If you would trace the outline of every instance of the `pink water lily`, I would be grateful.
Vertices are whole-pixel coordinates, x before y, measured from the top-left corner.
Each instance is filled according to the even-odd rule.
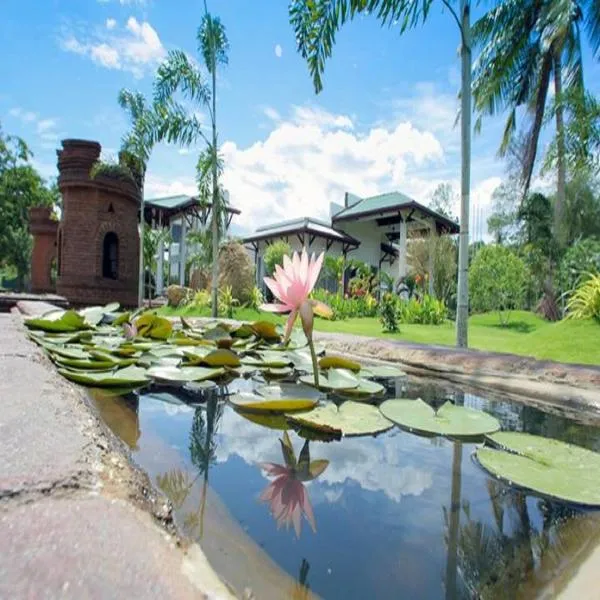
[[[308,299],[318,279],[323,264],[324,252],[316,258],[314,254],[310,257],[304,249],[301,254],[294,252],[292,259],[286,255],[283,259],[283,267],[277,264],[273,278],[265,277],[264,281],[279,302],[275,304],[262,304],[261,309],[272,312],[290,313],[286,326],[285,339],[289,339],[295,321],[303,305]]]

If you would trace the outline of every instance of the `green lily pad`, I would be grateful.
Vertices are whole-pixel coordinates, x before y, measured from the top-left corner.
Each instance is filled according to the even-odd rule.
[[[332,402],[299,415],[288,415],[288,422],[303,429],[312,429],[320,433],[336,436],[354,436],[373,435],[390,429],[395,425],[382,415],[376,406],[352,401],[346,401],[338,407]]]
[[[266,321],[257,321],[253,323],[252,322],[251,326],[253,333],[258,337],[267,341],[278,341],[281,336],[277,331],[276,326],[274,323]]]
[[[375,365],[364,368],[360,372],[360,377],[382,379],[392,378],[405,377],[406,373],[394,366],[388,365]]]
[[[484,412],[446,402],[437,412],[430,406],[422,400],[393,399],[385,401],[380,405],[379,409],[383,415],[403,428],[418,434],[430,434],[461,438],[467,438],[480,437],[485,434],[500,430],[500,423],[492,416]]]
[[[348,395],[351,396],[372,398],[372,397],[380,395],[385,392],[384,386],[376,382],[371,381],[367,379],[359,379],[359,385],[355,388],[343,390],[339,393],[344,396]]]
[[[225,374],[225,370],[221,368],[208,368],[197,366],[182,367],[172,366],[165,366],[157,365],[149,368],[147,372],[148,376],[159,381],[171,383],[184,383],[193,381],[197,381],[217,379]]]
[[[229,401],[237,411],[241,411],[259,413],[287,413],[310,410],[317,405],[317,401],[313,399],[284,398],[270,399],[252,394],[238,394],[230,397]]]
[[[280,414],[256,413],[234,409],[241,417],[261,426],[271,429],[284,431],[290,429],[290,426],[285,415],[286,414]]]
[[[278,368],[269,367],[265,368],[259,368],[264,378],[269,379],[280,379],[291,376],[294,370],[290,367],[286,367]]]
[[[351,390],[359,387],[360,381],[352,372],[341,369],[331,369],[325,374],[319,374],[319,389],[327,391],[342,391]],[[300,381],[308,385],[315,386],[315,379],[313,374],[310,374],[299,377]]]
[[[334,368],[338,368],[345,369],[350,371],[357,372],[361,370],[361,366],[358,362],[348,359],[344,357],[332,355],[328,355],[321,358],[318,362],[319,368],[324,370]]]
[[[25,319],[25,325],[30,328],[51,332],[60,332],[60,333],[77,331],[90,328],[86,322],[84,317],[75,311],[71,310],[65,311],[55,311],[44,317]]]
[[[135,366],[130,366],[115,371],[107,372],[75,371],[64,368],[59,368],[58,372],[66,378],[70,380],[85,386],[96,387],[131,387],[135,386],[139,387],[145,385],[148,381],[145,369]]]
[[[240,361],[244,364],[261,367],[283,368],[291,365],[293,363],[288,356],[282,352],[270,351],[260,351],[257,356],[246,356]]]
[[[50,353],[52,357],[61,357],[71,359],[77,359],[82,360],[89,358],[90,354],[81,347],[72,345],[70,346],[60,346],[53,344],[42,343],[42,346]]]
[[[197,364],[201,364],[213,367],[232,367],[234,368],[240,366],[241,362],[237,354],[227,349],[219,348],[221,349],[211,350],[205,353],[201,352],[196,353],[188,352],[185,353],[189,363],[194,365]]]
[[[483,447],[476,449],[475,456],[480,465],[491,474],[514,485],[529,489],[544,496],[585,506],[600,506],[600,454],[584,448],[557,440],[523,433],[509,432],[499,432],[486,437],[497,449]]]

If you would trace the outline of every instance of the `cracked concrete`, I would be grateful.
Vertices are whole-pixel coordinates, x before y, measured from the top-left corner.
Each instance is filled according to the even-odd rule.
[[[27,339],[19,317],[0,313],[0,598],[22,599],[29,598],[231,598],[231,593],[214,574],[201,551],[196,546],[186,549],[177,535],[171,516],[171,508],[163,497],[156,494],[146,476],[132,465],[123,446],[91,411],[83,390],[68,383],[58,375],[41,351]]]

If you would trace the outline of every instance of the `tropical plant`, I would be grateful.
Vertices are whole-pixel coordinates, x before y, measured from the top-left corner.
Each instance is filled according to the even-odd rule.
[[[510,311],[521,308],[523,303],[527,280],[527,270],[523,261],[511,250],[499,245],[489,245],[482,248],[475,257],[472,263],[470,273],[471,303],[474,311],[498,311],[501,325],[507,325],[510,318]]]
[[[593,318],[600,322],[600,275],[596,274],[591,276],[579,286],[569,300],[567,307],[568,318],[577,319],[588,319]]]
[[[234,318],[234,308],[240,304],[238,300],[234,298],[233,291],[231,286],[223,286],[219,291],[219,314],[227,318],[232,319]]]
[[[210,308],[211,303],[211,299],[210,294],[207,290],[198,290],[194,295],[191,301],[188,306],[192,307],[196,310],[201,311]]]
[[[291,256],[292,252],[291,246],[286,242],[282,240],[278,240],[269,245],[266,249],[263,256],[263,261],[266,273],[268,276],[272,276],[277,265],[283,266],[283,256]]]
[[[346,22],[363,13],[374,14],[385,26],[398,25],[401,33],[425,21],[433,4],[432,0],[293,0],[289,4],[289,12],[299,52],[306,61],[317,93],[323,88],[322,78],[326,59],[331,56],[337,33]],[[471,0],[460,0],[456,11],[450,0],[442,0],[441,6],[448,11],[458,27],[461,39],[461,150],[462,154],[460,234],[459,239],[459,267],[457,297],[457,347],[468,347],[468,312],[469,216],[471,147],[471,27],[470,20]]]
[[[260,307],[264,302],[264,296],[262,290],[256,286],[254,286],[251,291],[249,303],[248,302],[249,307],[256,311],[259,311]]]
[[[134,177],[133,173],[128,166],[112,161],[99,160],[95,162],[90,171],[90,177],[93,179],[103,176],[119,181],[123,181],[132,183],[137,186],[138,184]]]
[[[559,272],[558,280],[561,291],[563,295],[569,295],[584,281],[592,275],[600,274],[600,238],[587,238],[577,242],[567,250],[561,262]]]
[[[346,269],[346,258],[343,254],[337,257],[329,255],[325,256],[323,271],[324,276],[332,279],[336,282],[337,292],[341,296],[344,292],[344,280]]]
[[[197,33],[198,49],[210,78],[210,85],[207,85],[201,72],[194,61],[184,52],[180,50],[171,51],[158,70],[155,88],[155,96],[159,105],[164,106],[170,102],[171,108],[165,111],[167,122],[172,121],[169,138],[185,142],[189,137],[189,129],[173,123],[173,96],[178,90],[185,96],[189,103],[208,111],[211,128],[210,137],[200,134],[206,145],[197,162],[197,177],[201,194],[203,187],[209,186],[211,205],[212,256],[217,256],[220,242],[219,225],[225,212],[224,201],[225,196],[219,182],[222,169],[222,162],[219,155],[217,129],[217,97],[216,93],[217,69],[227,64],[229,44],[224,27],[219,18],[210,14],[205,0],[204,5],[204,15]],[[219,268],[218,261],[213,260],[211,292],[212,302],[212,316],[216,317],[218,313],[218,294]],[[186,114],[180,105],[176,105],[179,116]],[[188,124],[191,119],[182,119],[182,124]]]
[[[390,293],[385,293],[382,298],[379,307],[379,316],[384,332],[393,333],[398,332],[398,320],[397,301],[397,297]]]
[[[397,314],[399,322],[406,324],[419,324],[438,325],[442,324],[446,321],[448,314],[447,308],[443,301],[425,294],[421,300],[414,298],[407,300],[398,299],[397,304]]]

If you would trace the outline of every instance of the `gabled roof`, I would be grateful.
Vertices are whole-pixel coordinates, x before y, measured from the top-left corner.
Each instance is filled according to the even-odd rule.
[[[413,199],[399,192],[392,192],[361,199],[351,194],[347,194],[348,206],[333,215],[332,223],[358,219],[371,216],[386,216],[404,209],[408,209],[421,214],[421,216],[434,219],[438,227],[452,233],[459,233],[459,226],[454,221],[421,204]]]
[[[333,241],[337,241],[355,246],[359,246],[360,242],[351,236],[334,228],[329,224],[323,221],[309,217],[301,218],[279,222],[259,227],[256,232],[244,238],[243,242],[248,243],[261,241],[279,237],[300,234],[308,234],[327,239]]]
[[[157,198],[147,199],[144,202],[145,206],[165,211],[165,212],[174,213],[182,212],[200,202],[200,201],[197,197],[186,195],[176,195],[172,196],[162,197]],[[235,214],[240,214],[240,210],[231,206],[227,206],[227,212]],[[207,203],[206,206],[210,207],[213,203]]]

